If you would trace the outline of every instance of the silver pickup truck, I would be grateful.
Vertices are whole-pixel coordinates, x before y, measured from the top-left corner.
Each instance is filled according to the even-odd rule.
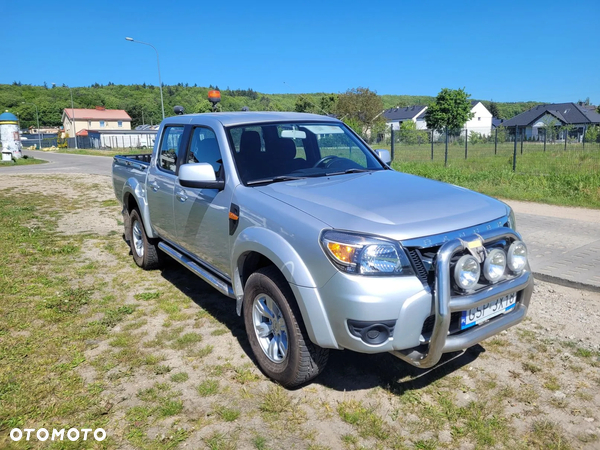
[[[237,314],[242,316],[256,361],[265,374],[288,388],[297,386],[315,377],[326,365],[329,349],[346,349],[366,353],[389,352],[415,366],[427,368],[437,365],[443,353],[463,350],[519,322],[525,317],[533,288],[525,245],[516,231],[513,212],[506,204],[467,189],[391,170],[388,150],[371,150],[353,131],[336,119],[317,115],[293,113],[244,112],[179,115],[162,121],[152,155],[114,157],[113,182],[116,197],[122,202],[126,236],[136,263],[144,269],[158,269],[167,254],[228,297],[235,299]]]

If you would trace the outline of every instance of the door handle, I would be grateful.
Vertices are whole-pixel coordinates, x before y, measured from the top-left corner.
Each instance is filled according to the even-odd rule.
[[[151,182],[153,183],[149,183],[151,184],[149,185],[151,189],[155,192],[159,190],[160,188],[160,186],[155,182]]]
[[[185,202],[188,198],[188,197],[185,193],[185,191],[181,190],[183,191],[178,191],[175,195],[177,199],[179,199],[180,202]]]

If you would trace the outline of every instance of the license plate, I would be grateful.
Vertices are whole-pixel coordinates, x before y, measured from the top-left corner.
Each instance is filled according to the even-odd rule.
[[[514,308],[516,304],[516,292],[509,295],[501,297],[488,303],[472,309],[463,312],[461,319],[461,330],[474,326],[501,314],[506,313]]]

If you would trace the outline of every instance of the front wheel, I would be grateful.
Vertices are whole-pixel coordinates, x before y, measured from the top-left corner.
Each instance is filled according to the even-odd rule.
[[[157,269],[161,267],[163,260],[163,256],[158,248],[157,241],[149,239],[146,234],[143,223],[138,210],[133,208],[129,217],[130,222],[129,231],[129,236],[127,236],[135,263],[140,267],[147,270]]]
[[[248,339],[259,366],[265,374],[285,387],[292,388],[302,384],[317,376],[324,368],[328,359],[328,350],[316,346],[309,340],[290,286],[275,266],[259,269],[248,278],[244,291],[243,315]]]

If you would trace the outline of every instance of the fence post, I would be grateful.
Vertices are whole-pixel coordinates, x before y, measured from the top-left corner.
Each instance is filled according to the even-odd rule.
[[[585,150],[585,137],[587,130],[587,125],[584,125],[582,141],[583,146],[583,150]]]
[[[435,159],[434,158],[434,130],[432,130],[431,133],[431,160]]]
[[[497,138],[498,130],[496,127],[495,132],[495,144],[494,153],[496,156],[497,152]]]
[[[543,151],[545,152],[546,150],[547,134],[547,128],[544,128],[544,147]]]
[[[517,140],[518,126],[515,126],[514,146],[513,163],[513,172],[517,171],[516,170],[516,166],[517,150]]]
[[[447,166],[448,154],[448,127],[446,127],[445,130],[445,164],[444,162],[445,167]]]
[[[391,158],[393,162],[394,160],[395,140],[395,135],[393,125],[394,124],[390,125],[391,131]]]
[[[521,131],[521,139],[520,150],[521,156],[523,153],[523,146],[524,136],[525,132],[524,134],[525,129],[524,129],[522,130]]]
[[[568,133],[569,132],[565,129],[563,133],[564,133],[563,135],[565,144],[564,145],[564,149],[566,152],[567,148]]]
[[[466,127],[465,129],[465,160],[467,159],[468,145],[468,131]]]

